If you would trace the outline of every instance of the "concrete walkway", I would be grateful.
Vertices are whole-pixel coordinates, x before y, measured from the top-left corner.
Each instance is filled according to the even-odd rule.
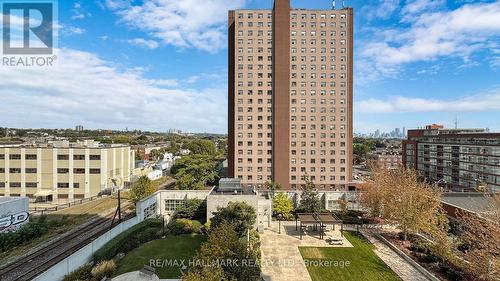
[[[395,252],[385,244],[378,239],[368,231],[362,229],[361,233],[376,247],[375,252],[402,280],[407,281],[429,281],[429,279],[421,273],[410,264],[402,258]]]

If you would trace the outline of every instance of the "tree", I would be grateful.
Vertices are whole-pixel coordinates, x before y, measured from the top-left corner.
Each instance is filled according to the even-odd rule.
[[[273,212],[275,215],[279,214],[283,215],[285,219],[291,218],[290,217],[294,207],[292,202],[286,193],[280,192],[273,199],[273,203],[272,208]]]
[[[310,180],[308,176],[305,176],[305,186],[301,194],[300,203],[299,207],[297,211],[297,212],[301,212],[314,213],[319,212],[323,209],[322,207],[321,200],[318,193],[315,189],[314,183]]]
[[[417,233],[421,231],[432,232],[439,223],[441,206],[441,195],[438,190],[434,187],[418,180],[418,173],[414,170],[401,168],[389,171],[378,166],[372,166],[372,178],[364,187],[365,191],[362,201],[372,214],[376,214],[390,223],[397,225],[403,232],[404,240],[407,240],[407,233]]]
[[[211,157],[203,155],[190,155],[177,160],[171,170],[171,174],[177,181],[176,185],[177,189],[203,189],[208,182],[213,183],[217,178],[216,164]]]
[[[205,266],[207,267],[202,267],[195,270],[192,270],[186,273],[182,278],[183,281],[228,281],[228,280],[225,276],[223,269],[219,267],[209,267]]]
[[[132,185],[130,192],[130,198],[133,202],[137,202],[150,195],[157,191],[155,187],[147,176],[141,176],[137,182]]]
[[[194,265],[190,271],[195,276],[203,276],[203,268],[221,268],[225,275],[220,279],[225,281],[224,276],[228,280],[242,280],[255,281],[260,280],[260,269],[258,266],[258,251],[247,248],[247,244],[244,240],[240,239],[239,235],[233,224],[227,222],[223,222],[214,229],[213,229],[208,238],[207,242],[203,244],[194,259]],[[208,273],[209,278],[213,278],[215,272]],[[234,261],[234,263],[224,263],[224,261]],[[254,266],[248,263],[253,260]],[[221,262],[223,263],[213,265],[214,263]],[[200,279],[191,279],[195,281]]]
[[[161,154],[160,154],[159,150],[155,149],[153,149],[150,151],[150,155],[154,161],[157,161],[160,157]]]
[[[256,213],[255,209],[251,206],[244,202],[229,202],[226,208],[219,208],[215,213],[214,211],[214,216],[211,220],[212,228],[216,228],[220,225],[226,222],[230,223],[234,225],[235,229],[239,236],[244,236],[249,229],[253,228],[253,226],[256,222]]]
[[[487,281],[500,280],[500,194],[496,194],[489,198],[490,203],[487,209],[479,214],[466,212],[461,213],[460,218],[464,226],[464,231],[461,238],[466,242],[469,248],[463,256],[467,262],[466,269],[474,275],[474,280],[483,281]]]
[[[184,199],[184,204],[177,208],[175,215],[176,219],[177,218],[198,219],[205,218],[206,214],[206,202],[207,201],[196,198],[192,198],[194,199]]]
[[[356,164],[359,164],[365,161],[367,155],[371,150],[369,146],[363,143],[354,143],[353,146],[353,151],[354,159]]]
[[[206,155],[211,156],[215,156],[216,152],[216,147],[213,141],[201,139],[196,139],[187,144],[187,149],[189,149],[190,150],[192,154]]]
[[[265,183],[265,187],[269,190],[270,197],[273,198],[276,190],[278,190],[282,189],[282,186],[280,184],[273,181],[269,182],[266,181]]]

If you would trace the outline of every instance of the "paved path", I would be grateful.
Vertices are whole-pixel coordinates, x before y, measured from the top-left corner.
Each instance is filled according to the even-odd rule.
[[[362,234],[369,239],[370,242],[376,246],[375,252],[395,273],[401,278],[405,281],[429,281],[429,279],[421,273],[405,260],[385,244],[379,240],[373,235],[369,231],[361,230]]]

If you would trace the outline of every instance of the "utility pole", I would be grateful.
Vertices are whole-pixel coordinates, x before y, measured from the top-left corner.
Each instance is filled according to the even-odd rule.
[[[120,189],[118,189],[118,203],[117,208],[113,217],[110,227],[110,230],[113,226],[114,222],[117,215],[118,213],[118,224],[121,223],[121,200]]]

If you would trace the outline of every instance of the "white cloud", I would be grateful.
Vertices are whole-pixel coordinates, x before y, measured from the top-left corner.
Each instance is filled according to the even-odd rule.
[[[390,98],[386,100],[374,99],[363,100],[355,103],[357,112],[362,113],[404,113],[427,112],[495,112],[500,110],[500,87],[490,92],[471,96],[464,97],[453,100],[449,100],[431,99],[396,96]]]
[[[468,64],[471,56],[475,53],[482,51],[489,51],[492,44],[496,43],[500,35],[500,1],[492,3],[485,3],[467,4],[452,11],[424,12],[419,14],[423,8],[415,4],[427,1],[415,1],[413,6],[409,5],[405,6],[405,14],[412,13],[412,18],[408,17],[410,26],[406,28],[400,28],[380,30],[373,34],[379,34],[378,38],[363,42],[364,47],[361,51],[360,60],[366,64],[375,71],[372,76],[380,75],[385,76],[386,69],[392,70],[403,64],[421,61],[430,61],[445,57],[461,58]]]
[[[120,16],[122,22],[133,28],[146,32],[151,36],[162,41],[162,42],[183,48],[196,48],[210,52],[214,52],[218,51],[226,46],[227,11],[231,9],[241,8],[245,5],[245,0],[184,0],[180,1],[162,0],[145,0],[139,4],[135,5],[127,1],[107,0],[105,4],[109,8],[115,11],[116,14]]]
[[[379,0],[375,5],[371,5],[366,8],[364,8],[364,11],[368,20],[379,19],[386,19],[390,17],[399,7],[400,1],[398,0]]]
[[[73,6],[71,19],[72,18],[73,20],[80,19],[84,19],[87,17],[91,17],[91,13],[86,12],[84,8],[82,6],[80,2],[75,2]]]
[[[446,0],[408,0],[403,8],[401,12],[402,16],[402,21],[409,21],[413,19],[417,15],[425,11],[435,11],[440,8],[444,7],[446,4]]]
[[[159,43],[156,41],[152,40],[148,40],[141,38],[134,38],[136,39],[127,40],[127,42],[133,45],[143,47],[150,49],[155,49],[159,47]]]
[[[57,66],[44,68],[14,68],[4,67],[0,68],[0,104],[9,105],[0,108],[3,125],[17,127],[72,127],[76,124],[82,124],[90,128],[138,128],[161,131],[174,127],[190,131],[226,132],[226,124],[227,90],[225,85],[198,90],[188,89],[168,89],[159,86],[175,86],[174,80],[153,80],[145,78],[141,70],[118,69],[113,63],[103,60],[93,54],[69,49],[59,49]]]
[[[85,33],[86,31],[85,29],[77,27],[67,26],[69,27],[64,28],[63,31],[64,33],[71,34],[75,34],[80,35]]]

